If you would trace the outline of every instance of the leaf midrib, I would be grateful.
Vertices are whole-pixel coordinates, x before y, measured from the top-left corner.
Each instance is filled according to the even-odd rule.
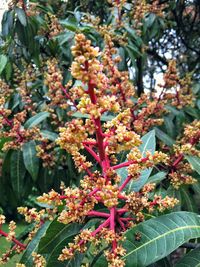
[[[122,259],[128,258],[127,257],[133,253],[134,253],[140,249],[154,242],[159,239],[160,239],[165,236],[170,235],[170,234],[180,230],[191,228],[197,228],[197,229],[199,228],[200,230],[200,226],[182,226],[184,227],[180,227],[167,232],[167,233],[162,234],[151,240],[145,243],[138,247],[134,250],[128,253],[124,256],[123,255]]]
[[[65,230],[66,230],[67,227],[69,227],[69,225],[67,225],[60,231],[58,231],[60,232],[56,234],[53,239],[54,240]],[[43,248],[40,249],[41,254],[42,252],[48,245],[52,243],[52,239],[50,239],[50,240],[47,244],[46,242],[44,247],[43,245]]]

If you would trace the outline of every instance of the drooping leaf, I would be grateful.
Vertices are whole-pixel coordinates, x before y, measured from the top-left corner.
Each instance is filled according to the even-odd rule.
[[[41,240],[39,244],[39,253],[45,254],[50,252],[55,248],[56,244],[58,244],[71,236],[73,236],[78,233],[81,228],[81,225],[77,224],[63,224],[58,222],[56,218],[54,221],[52,221],[47,230],[46,234]]]
[[[173,146],[173,145],[175,142],[175,140],[174,140],[168,135],[161,130],[157,128],[155,128],[157,138],[167,145],[169,146]]]
[[[50,116],[49,112],[41,112],[28,119],[24,125],[25,128],[31,128],[37,125],[43,121],[48,117]]]
[[[0,54],[0,75],[4,69],[6,65],[8,60],[6,56],[2,54],[1,56]]]
[[[17,14],[18,18],[20,22],[23,26],[27,26],[27,20],[26,15],[23,9],[21,8],[16,7],[15,10]]]
[[[167,173],[168,172],[158,172],[158,173],[150,177],[149,176],[148,182],[151,183],[158,183],[164,179],[166,177]]]
[[[165,215],[155,218],[149,220],[141,223],[125,233],[126,239],[124,246],[128,253],[122,258],[126,261],[126,267],[144,267],[157,261],[165,257],[184,243],[191,239],[195,238],[200,237],[200,216],[194,213],[188,212],[177,212]],[[138,231],[141,235],[141,239],[136,241],[135,239],[135,235]]]
[[[47,259],[46,257],[47,265],[45,266],[49,267],[58,266],[58,267],[65,266],[80,266],[81,261],[79,263],[80,256],[81,258],[82,260],[82,255],[79,256],[78,253],[74,259],[67,262],[62,262],[58,261],[58,258],[61,253],[63,248],[70,242],[72,242],[74,235],[76,235],[80,230],[82,226],[80,224],[76,224],[76,223],[66,225],[58,222],[56,218],[49,226],[47,230],[46,234],[41,240],[39,244],[38,252],[42,254],[48,254]]]
[[[164,122],[166,130],[168,134],[171,138],[174,138],[175,136],[175,126],[172,120],[172,116],[175,116],[173,115],[171,116],[169,117],[170,116],[165,116],[164,118]]]
[[[46,231],[50,223],[51,222],[46,222],[38,231],[35,236],[29,244],[26,249],[20,261],[20,263],[22,263],[26,265],[27,266],[32,267],[34,266],[32,258],[32,253],[37,251],[40,240],[45,234]]]
[[[199,157],[186,155],[185,157],[191,165],[194,170],[198,173],[200,174],[200,159]]]
[[[197,212],[198,210],[195,204],[195,203],[194,199],[192,195],[190,195],[189,191],[185,188],[182,187],[180,190],[182,202],[183,209],[189,211],[193,212]]]
[[[13,151],[11,157],[11,163],[10,161],[11,167],[10,165],[11,173],[11,181],[12,187],[17,197],[19,198],[23,193],[24,179],[26,171],[23,160],[23,155],[21,151],[19,150],[15,151]]]
[[[37,152],[35,146],[36,148],[36,144],[35,141],[31,141],[26,143],[25,143],[22,148],[23,152],[23,157],[25,166],[28,171],[32,177],[35,182],[36,180],[38,175],[39,167],[39,158],[36,156]]]
[[[197,248],[186,254],[174,267],[199,267],[200,265],[200,247],[198,248]]]

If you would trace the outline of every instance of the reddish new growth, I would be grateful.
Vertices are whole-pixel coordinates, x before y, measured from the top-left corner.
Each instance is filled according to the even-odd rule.
[[[156,208],[161,211],[167,208],[173,207],[177,202],[177,200],[167,197],[163,199],[159,196],[155,195],[153,200],[149,198],[149,193],[154,189],[154,185],[146,184],[140,192],[131,192],[127,193],[123,190],[132,185],[132,181],[138,179],[142,170],[151,167],[156,164],[167,161],[167,157],[163,152],[147,153],[144,157],[139,149],[141,142],[140,138],[131,128],[132,115],[130,109],[121,110],[118,100],[118,95],[111,85],[113,79],[106,74],[107,70],[97,57],[100,57],[99,49],[91,46],[91,42],[85,38],[84,34],[78,34],[75,39],[76,43],[72,50],[75,59],[72,65],[71,72],[74,78],[81,81],[83,86],[74,87],[68,92],[71,99],[80,99],[76,109],[82,113],[89,114],[89,119],[84,120],[80,119],[75,119],[65,125],[67,126],[60,129],[60,136],[57,142],[62,148],[71,153],[78,169],[87,173],[84,177],[79,188],[64,188],[61,195],[52,190],[49,194],[45,194],[38,200],[57,206],[61,204],[66,204],[65,208],[59,215],[58,220],[62,223],[66,224],[74,222],[81,222],[87,217],[97,217],[102,219],[102,222],[95,230],[85,229],[75,238],[74,243],[70,243],[68,248],[64,248],[58,259],[62,261],[72,258],[76,251],[84,253],[87,249],[87,243],[92,242],[96,247],[103,241],[111,245],[111,251],[107,250],[105,254],[110,266],[124,266],[125,264],[121,257],[126,253],[120,243],[124,238],[122,233],[135,223],[144,220],[143,211],[151,212]],[[119,113],[114,119],[102,125],[101,120],[101,115],[107,112]],[[127,150],[127,160],[125,163],[117,164],[117,154]],[[126,178],[123,182],[116,171],[126,166],[129,172]],[[99,166],[95,172],[92,162],[87,161],[87,154],[91,155]],[[121,79],[129,83],[127,73]],[[103,207],[106,211],[98,211],[97,204]],[[83,154],[84,149],[87,153]]]

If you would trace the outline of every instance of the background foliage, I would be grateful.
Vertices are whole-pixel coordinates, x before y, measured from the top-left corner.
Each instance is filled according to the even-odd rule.
[[[58,190],[62,180],[67,186],[78,185],[82,176],[75,168],[71,156],[55,144],[59,129],[69,120],[72,112],[72,105],[65,107],[66,97],[65,85],[72,79],[74,87],[78,85],[71,75],[70,68],[72,62],[71,47],[74,43],[74,37],[76,33],[84,33],[94,46],[104,49],[104,41],[98,29],[105,24],[110,26],[115,45],[122,60],[117,64],[120,71],[129,71],[131,80],[137,91],[133,104],[145,92],[149,92],[152,96],[158,86],[155,79],[167,71],[170,59],[175,60],[180,79],[190,74],[191,80],[191,87],[194,99],[193,104],[180,107],[168,105],[162,125],[149,127],[147,135],[143,132],[143,142],[152,150],[164,148],[170,150],[177,140],[181,139],[185,125],[200,119],[200,87],[199,83],[200,55],[199,32],[200,6],[199,1],[157,1],[158,7],[162,6],[163,14],[159,14],[158,10],[151,8],[141,20],[137,17],[142,6],[141,1],[134,1],[135,17],[132,11],[132,1],[127,1],[122,8],[122,14],[126,14],[127,22],[118,28],[118,10],[111,5],[108,1],[40,1],[28,2],[20,1],[15,1],[3,15],[0,51],[0,95],[5,97],[6,101],[0,109],[2,120],[0,146],[1,167],[0,186],[0,205],[4,213],[11,218],[16,217],[16,207],[26,204],[30,207],[37,207],[41,205],[35,199],[39,195],[52,189]],[[199,204],[200,185],[199,181],[200,169],[200,161],[198,157],[188,156],[186,158],[193,168],[192,176],[198,180],[194,185],[184,185],[178,190],[169,183],[168,177],[169,169],[155,168],[143,174],[143,178],[137,183],[132,183],[130,190],[139,191],[147,181],[157,183],[156,192],[162,195],[174,196],[180,200],[179,205],[173,210],[178,212],[165,217],[150,219],[137,228],[128,231],[126,245],[131,252],[126,265],[131,267],[134,259],[134,266],[148,266],[157,260],[164,258],[162,262],[152,266],[170,266],[167,256],[185,242],[200,236],[198,215],[187,213],[183,216],[179,211],[199,212]],[[72,240],[75,233],[79,232],[81,226],[74,224],[65,226],[53,221],[50,225],[46,223],[37,234],[36,238],[29,244],[28,249],[22,257],[21,262],[32,266],[32,262],[27,262],[35,246],[39,241],[38,252],[46,255],[55,245],[55,250],[48,258],[48,266],[53,266],[63,244]],[[144,259],[135,257],[137,244],[132,238],[136,230],[143,233],[148,239],[152,235],[151,251],[158,249],[156,255],[148,254],[149,250],[148,240],[144,240],[144,246],[138,249]],[[165,226],[153,234],[148,225],[165,221]],[[189,220],[195,229],[189,233],[182,231],[182,221],[188,224]],[[167,243],[172,239],[174,226],[182,239],[182,244],[174,238],[174,245]],[[104,261],[101,257],[92,260],[88,254],[92,266],[103,266]],[[55,72],[60,79],[52,87],[51,74]],[[54,231],[59,232],[67,231],[65,235],[60,235],[59,241],[53,239]],[[69,266],[77,266],[82,259],[78,257]],[[5,126],[5,109],[10,111],[7,124]],[[121,178],[126,177],[127,171],[125,168],[120,170]],[[101,118],[105,121],[109,121],[113,114],[108,114]],[[79,113],[73,113],[72,117],[85,117]],[[184,256],[187,262],[190,253],[196,254],[195,250]],[[162,233],[164,227],[169,228],[169,233]],[[162,246],[165,236],[166,248]],[[123,154],[120,162],[126,161]],[[156,236],[163,235],[160,241]],[[50,238],[51,242],[44,246]],[[146,1],[152,6],[152,1]],[[55,88],[61,88],[57,93]],[[38,128],[41,134],[37,133]],[[177,267],[181,265],[181,260]]]

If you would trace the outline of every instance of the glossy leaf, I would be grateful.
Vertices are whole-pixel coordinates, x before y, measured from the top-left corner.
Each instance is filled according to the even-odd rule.
[[[155,128],[157,138],[159,139],[165,144],[169,146],[173,146],[174,142],[175,144],[175,139],[174,141],[171,137],[161,130],[157,128]]]
[[[191,165],[194,170],[200,174],[200,159],[199,157],[186,155],[185,157]]]
[[[183,209],[189,211],[194,212],[198,212],[198,210],[195,204],[195,202],[193,196],[191,195],[190,194],[188,190],[189,189],[183,188],[180,189],[180,190],[182,202]]]
[[[2,54],[1,56],[0,54],[0,75],[4,69],[6,65],[8,60],[7,57],[8,56],[6,56]]]
[[[29,244],[26,249],[20,261],[20,263],[22,263],[26,265],[27,266],[31,267],[36,266],[33,263],[32,257],[32,253],[37,251],[40,240],[45,234],[46,231],[50,223],[51,222],[46,222],[38,231],[35,236]]]
[[[48,117],[50,116],[49,112],[41,112],[28,119],[24,125],[25,128],[31,128],[35,126],[36,126],[43,121]]]
[[[200,237],[200,216],[194,213],[186,212],[177,212],[165,215],[155,218],[149,220],[141,223],[125,233],[126,239],[124,246],[128,253],[122,258],[126,261],[126,267],[144,267],[149,265],[165,257],[184,243],[191,239],[195,238]],[[141,235],[141,241],[135,241],[135,235],[138,231]]]
[[[53,132],[51,132],[47,130],[43,130],[41,131],[42,137],[44,137],[46,139],[53,141],[54,141],[58,138],[58,134]]]
[[[27,25],[27,20],[26,15],[23,9],[21,8],[16,7],[15,10],[17,14],[19,20],[22,25],[25,26]]]
[[[32,177],[35,182],[36,180],[38,175],[39,167],[39,158],[36,156],[37,152],[35,147],[36,145],[35,141],[31,141],[29,142],[24,144],[22,149],[23,151],[23,157],[25,166],[28,171]]]
[[[151,183],[158,183],[164,179],[165,179],[165,178],[167,174],[167,172],[159,172],[154,175],[150,177],[149,176],[148,182]]]
[[[155,132],[155,130],[153,130],[143,136],[141,139],[142,139],[142,143],[140,147],[139,148],[142,153],[142,156],[145,157],[147,151],[151,152],[151,154],[154,154],[156,145]]]
[[[23,155],[21,151],[19,150],[15,151],[13,151],[11,157],[11,163],[10,161],[11,167],[10,165],[11,171],[11,181],[12,187],[15,193],[18,198],[22,195],[23,195],[23,191],[24,181],[26,171],[23,160]]]
[[[73,241],[74,235],[78,233],[81,229],[81,225],[75,223],[66,225],[58,222],[56,218],[49,226],[47,230],[46,234],[41,240],[39,244],[38,252],[42,254],[47,254],[47,258],[46,259],[47,263],[46,267],[61,266],[79,266],[79,256],[75,257],[76,258],[72,260],[67,263],[67,262],[63,263],[59,261],[58,260],[59,254],[60,256],[62,250],[68,243]],[[76,265],[72,265],[75,264],[76,262]],[[73,264],[71,263],[74,262]]]

